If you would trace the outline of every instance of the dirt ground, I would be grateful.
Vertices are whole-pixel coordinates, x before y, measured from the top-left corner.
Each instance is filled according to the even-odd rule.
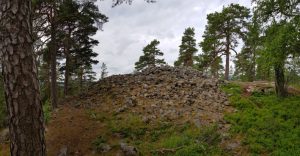
[[[74,156],[95,156],[98,154],[94,154],[93,149],[92,143],[95,138],[101,134],[102,134],[105,129],[105,125],[103,123],[96,121],[90,119],[86,109],[82,108],[75,108],[71,106],[65,105],[59,108],[58,110],[53,113],[51,120],[46,127],[46,138],[47,156],[57,156],[62,148],[67,147],[68,154]],[[0,147],[0,156],[9,156],[9,144],[2,144]],[[117,151],[112,150],[111,153],[116,154]]]
[[[88,116],[83,109],[77,109],[69,106],[65,106],[60,108],[55,114],[54,112],[52,119],[48,125],[46,129],[47,151],[48,155],[52,156],[53,155],[58,155],[61,148],[67,147],[67,148],[71,155],[76,155],[80,156],[87,155],[92,155],[91,150],[92,152],[91,145],[91,140],[96,139],[97,135],[101,134],[101,130],[103,130],[103,124],[99,123],[92,122],[88,117]]]

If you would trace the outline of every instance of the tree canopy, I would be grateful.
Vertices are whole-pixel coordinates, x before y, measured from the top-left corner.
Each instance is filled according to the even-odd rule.
[[[235,49],[238,45],[238,40],[244,38],[246,31],[247,21],[250,16],[250,10],[246,7],[235,4],[231,4],[230,6],[224,7],[222,11],[213,13],[207,15],[208,25],[207,23],[206,29],[203,36],[204,40],[200,44],[203,50],[207,54],[214,53],[210,55],[213,56],[212,60],[215,60],[223,55],[227,56],[226,57],[225,72],[225,79],[228,80],[229,78],[230,56],[232,52],[237,53]]]
[[[195,29],[190,27],[186,29],[185,30],[181,41],[181,45],[178,47],[180,48],[179,53],[179,57],[177,61],[175,61],[174,65],[177,66],[188,66],[192,67],[194,63],[193,58],[196,52],[198,51],[196,47],[195,30]]]
[[[141,57],[140,55],[139,61],[135,63],[135,69],[138,71],[142,70],[148,67],[153,67],[162,65],[166,64],[164,60],[165,59],[160,59],[157,57],[162,56],[163,56],[163,52],[160,51],[157,46],[161,43],[159,41],[155,39],[156,40],[150,41],[152,42],[145,47],[144,47],[143,51],[143,55]]]

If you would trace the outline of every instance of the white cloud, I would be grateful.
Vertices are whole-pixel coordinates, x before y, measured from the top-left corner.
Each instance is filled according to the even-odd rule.
[[[100,11],[109,17],[109,22],[104,25],[104,31],[100,31],[93,37],[101,42],[94,50],[99,53],[98,60],[107,64],[109,74],[120,74],[129,73],[134,70],[134,64],[142,53],[142,48],[154,39],[158,39],[161,43],[159,47],[164,53],[164,57],[167,63],[172,65],[177,58],[182,34],[186,27],[194,27],[196,30],[196,38],[198,43],[202,40],[202,36],[207,22],[206,19],[207,14],[213,12],[222,10],[223,6],[232,3],[238,3],[245,6],[250,7],[251,3],[251,0],[228,0],[224,1],[220,0],[158,0],[158,2],[153,4],[148,4],[141,0],[137,0],[131,5],[121,5],[111,9],[111,1],[109,0],[97,2],[100,10]],[[93,68],[96,72],[100,73],[101,62]]]

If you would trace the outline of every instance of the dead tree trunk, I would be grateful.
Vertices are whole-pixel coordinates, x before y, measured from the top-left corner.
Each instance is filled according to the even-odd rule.
[[[9,115],[10,142],[11,156],[45,156],[44,126],[43,121],[43,115],[38,82],[37,75],[36,61],[33,52],[33,48],[31,14],[31,0],[17,0],[13,1],[9,0],[0,0],[0,55],[3,66],[4,83],[6,102]]]

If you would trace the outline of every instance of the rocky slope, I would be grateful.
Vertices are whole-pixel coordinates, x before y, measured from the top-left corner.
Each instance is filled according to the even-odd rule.
[[[219,81],[216,79],[209,79],[200,72],[191,68],[162,66],[145,69],[144,71],[125,75],[117,75],[105,78],[93,86],[89,92],[81,96],[82,100],[77,102],[77,105],[89,106],[91,105],[98,106],[102,106],[104,110],[119,113],[130,112],[134,114],[138,114],[145,122],[150,122],[156,119],[172,120],[176,120],[181,122],[185,122],[189,121],[194,123],[198,126],[207,125],[213,123],[223,123],[223,118],[224,110],[229,110],[225,107],[229,107],[226,95],[219,89]]]

